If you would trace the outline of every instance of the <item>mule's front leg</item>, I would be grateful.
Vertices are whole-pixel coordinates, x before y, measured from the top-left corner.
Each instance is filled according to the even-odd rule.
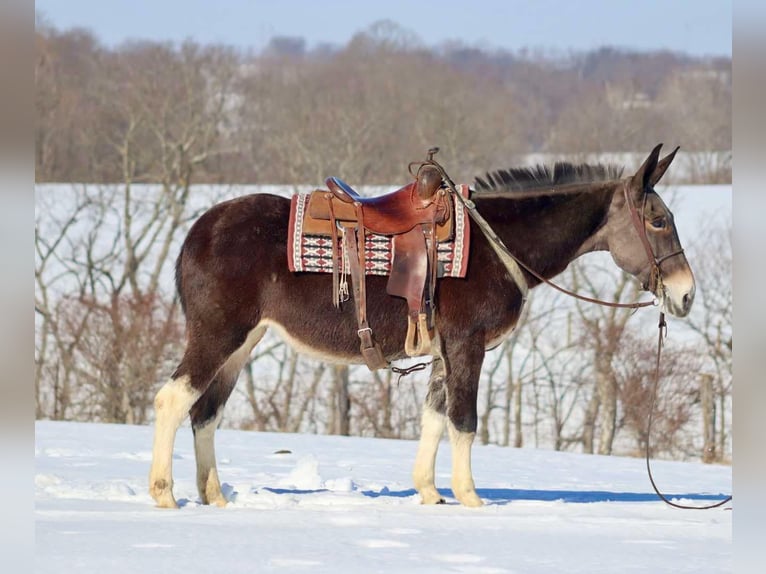
[[[429,382],[429,390],[425,402],[421,419],[421,435],[413,472],[413,480],[415,488],[420,493],[422,504],[436,504],[444,502],[435,486],[435,461],[440,440],[443,434],[446,422],[445,412],[446,398],[444,383],[444,365],[441,359],[435,357]]]
[[[169,508],[178,508],[172,492],[173,485],[172,474],[172,455],[177,430],[188,414],[190,409],[199,396],[199,392],[190,387],[188,375],[171,380],[162,387],[155,397],[154,403],[156,420],[153,445],[152,460],[149,479],[149,490],[158,507]]]
[[[465,506],[474,507],[482,506],[483,503],[476,493],[471,467],[471,449],[475,434],[475,430],[468,432],[459,429],[450,421],[448,425],[448,430],[452,452],[452,488],[454,496]]]
[[[446,410],[448,421],[448,430],[452,453],[452,488],[454,496],[465,506],[476,507],[484,504],[476,493],[471,467],[471,450],[477,427],[477,405],[478,387],[482,363],[484,358],[483,337],[474,336],[460,341],[456,344],[448,345],[448,363],[451,367],[445,381],[447,396]]]

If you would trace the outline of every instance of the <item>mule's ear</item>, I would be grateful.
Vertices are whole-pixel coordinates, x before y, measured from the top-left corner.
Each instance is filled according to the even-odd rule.
[[[663,144],[661,143],[655,147],[641,166],[632,178],[631,183],[633,188],[637,193],[641,194],[650,183],[652,175],[657,167],[660,150]]]
[[[674,159],[680,147],[679,145],[670,153],[658,162],[656,167],[654,171],[651,175],[649,182],[652,187],[656,185],[663,176],[670,165]]]

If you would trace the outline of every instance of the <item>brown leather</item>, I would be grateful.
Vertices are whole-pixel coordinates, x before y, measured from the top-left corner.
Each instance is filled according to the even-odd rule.
[[[429,198],[436,194],[439,189],[442,185],[442,177],[438,170],[433,166],[429,165],[424,165],[418,170],[417,179],[417,187],[416,192],[418,197],[424,200]]]
[[[364,243],[364,229],[361,225],[356,229],[346,229],[345,236],[350,267],[354,300],[356,305],[358,324],[358,335],[360,339],[360,351],[369,369],[373,371],[387,366],[387,362],[378,343],[374,339],[366,317],[366,277],[364,271],[365,258]],[[356,232],[360,233],[359,241],[360,245],[357,244]]]
[[[408,301],[408,314],[416,319],[421,307],[426,279],[428,272],[427,247],[423,230],[419,226],[404,234],[393,236],[394,248],[391,273],[387,286],[387,292],[392,295],[403,297]]]
[[[338,239],[338,230],[336,225],[331,225],[332,259],[333,293],[333,303],[335,307],[339,307],[341,302],[340,279],[340,259]],[[333,222],[335,221],[334,210],[331,197],[326,196],[326,200],[328,204],[328,208]]]
[[[327,196],[331,197],[334,205],[335,216],[338,221],[356,221],[357,217],[353,202],[349,202],[339,199],[337,195],[327,190],[317,190],[311,193],[308,209],[308,213],[312,218],[329,220],[330,216],[326,201]]]
[[[404,233],[421,223],[444,223],[450,216],[450,204],[446,189],[437,189],[434,194],[426,198],[422,198],[418,195],[419,179],[387,195],[368,198],[362,198],[346,184],[337,178],[330,177],[325,181],[333,195],[335,206],[335,217],[340,220],[356,220],[356,214],[352,211],[354,202],[361,204],[365,227],[374,233],[385,235],[394,235]],[[312,210],[315,206],[310,203],[309,212],[312,217],[323,218],[320,213]]]
[[[352,203],[357,200],[361,202],[366,201],[352,187],[339,178],[335,177],[331,177],[326,180],[326,182],[331,192],[339,199],[345,203]]]
[[[353,204],[339,199],[335,193],[320,189],[312,192],[310,197],[306,215],[304,217],[304,229],[306,234],[317,235],[331,235],[332,229],[331,216],[326,197],[330,195],[333,199],[333,208],[335,219],[340,222],[357,222],[356,211]],[[444,209],[439,205],[436,210],[436,237],[439,242],[447,241],[454,236],[454,218],[452,212],[452,202],[447,194],[444,199]],[[404,224],[383,225],[381,232],[371,227],[368,218],[369,211],[368,204],[362,203],[366,226],[372,232],[381,235],[395,235],[402,231],[390,231],[406,227],[405,232],[415,226],[412,221],[419,218],[412,215],[397,214],[404,220]],[[395,195],[410,186],[401,189],[394,192]],[[376,219],[380,223],[380,216]],[[376,227],[381,230],[380,225]]]

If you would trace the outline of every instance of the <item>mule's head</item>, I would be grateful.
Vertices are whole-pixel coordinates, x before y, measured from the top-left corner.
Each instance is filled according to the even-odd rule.
[[[623,180],[622,187],[618,188],[613,197],[605,230],[608,249],[618,266],[638,279],[645,290],[650,291],[659,299],[664,310],[678,317],[686,316],[690,311],[695,293],[695,283],[693,274],[683,251],[674,223],[673,215],[654,189],[674,158],[678,148],[660,160],[659,155],[662,144],[658,144],[635,174]]]

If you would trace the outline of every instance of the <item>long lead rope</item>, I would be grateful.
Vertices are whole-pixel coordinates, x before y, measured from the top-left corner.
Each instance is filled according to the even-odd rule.
[[[693,509],[702,510],[716,508],[721,506],[731,501],[732,497],[731,495],[720,501],[712,504],[699,506],[686,505],[669,500],[659,489],[656,484],[652,472],[650,462],[650,443],[652,423],[658,388],[659,386],[661,354],[667,330],[664,312],[660,312],[658,328],[658,343],[651,402],[647,426],[646,445],[646,466],[650,482],[655,492],[661,500],[673,507],[681,509]]]

